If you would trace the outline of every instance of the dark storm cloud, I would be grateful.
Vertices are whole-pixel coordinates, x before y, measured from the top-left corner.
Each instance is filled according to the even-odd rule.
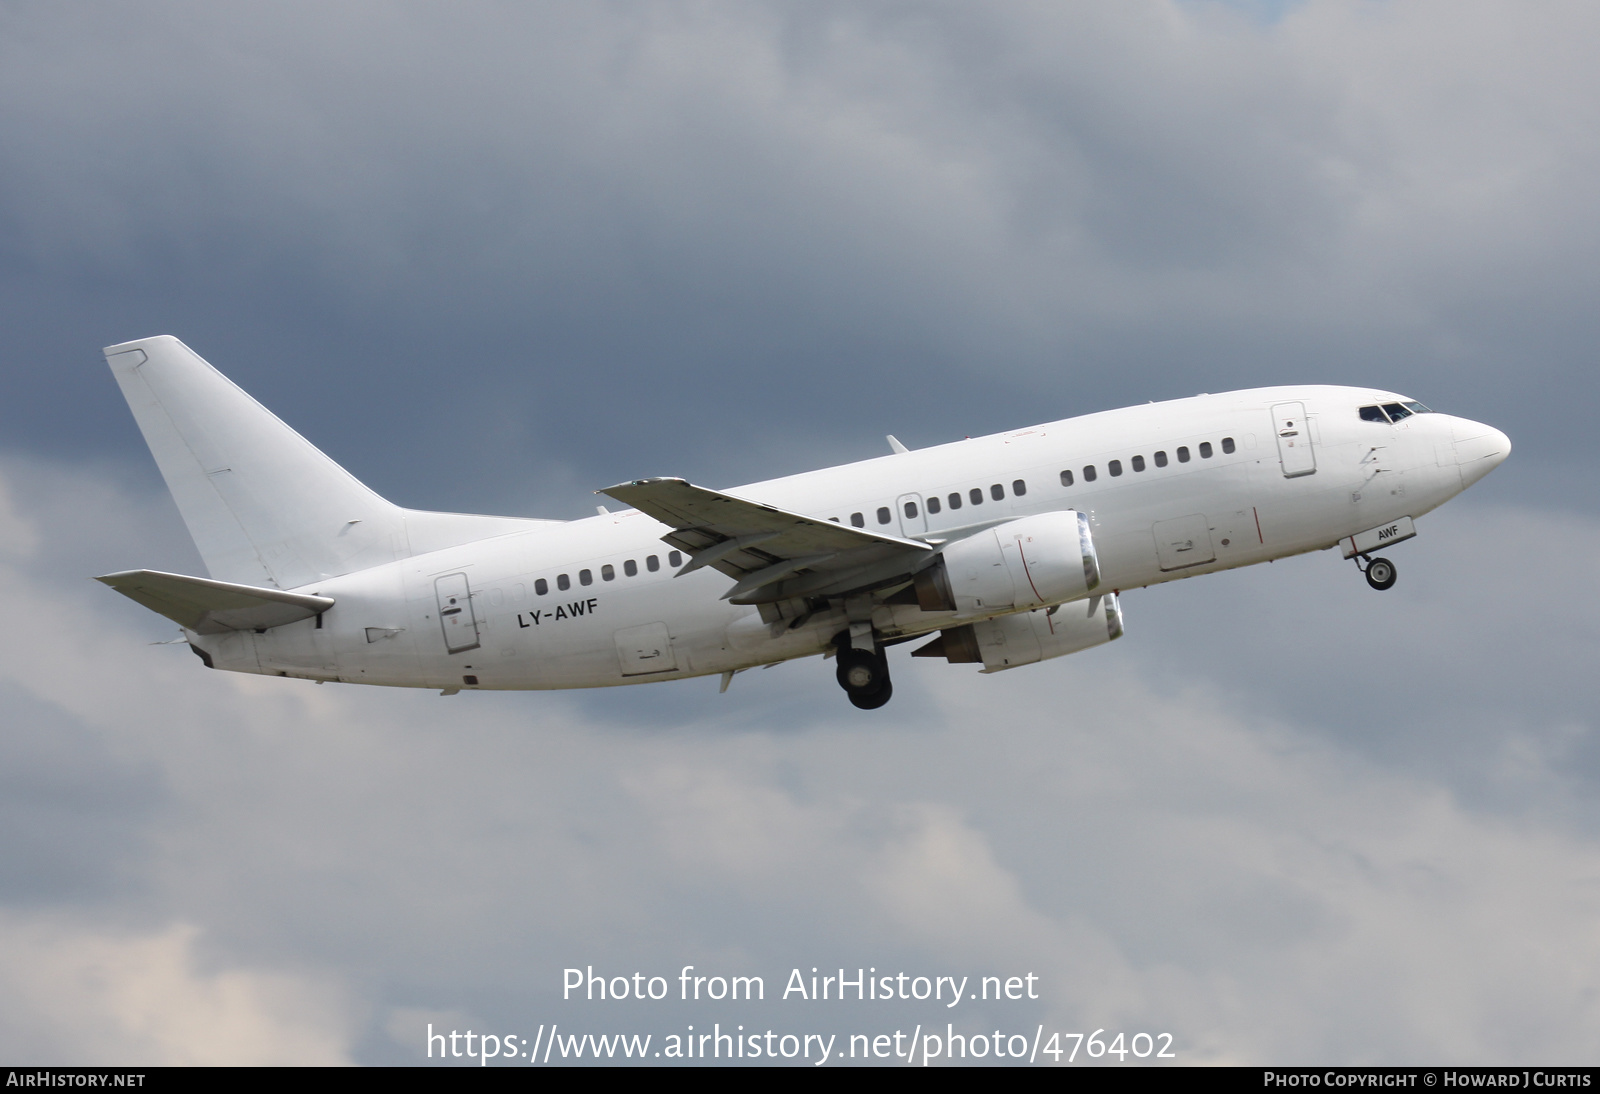
[[[1019,424],[1021,405],[1057,414],[1287,378],[1388,383],[1536,438],[1519,456],[1586,460],[1571,403],[1529,411],[1524,384],[1586,385],[1594,227],[1588,70],[1564,43],[1583,39],[1582,9],[1451,17],[1426,3],[1376,10],[1309,5],[1268,30],[1223,6],[1146,3],[1104,10],[1044,6],[656,5],[280,6],[243,11],[182,4],[121,10],[89,25],[53,5],[10,10],[0,145],[9,168],[0,222],[13,312],[11,434],[65,453],[131,436],[111,390],[94,372],[93,346],[163,329],[184,337],[382,490],[416,504],[582,512],[584,489],[648,472],[680,472],[722,483],[873,453],[889,428],[927,442]],[[1419,80],[1412,46],[1425,39],[1430,64]]]

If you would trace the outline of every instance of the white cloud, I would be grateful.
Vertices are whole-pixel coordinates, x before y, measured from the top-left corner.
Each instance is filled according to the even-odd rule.
[[[0,1048],[9,1059],[41,1064],[140,1066],[324,1066],[350,1063],[352,1017],[342,992],[321,978],[282,971],[232,967],[206,968],[197,953],[198,929],[184,924],[144,933],[99,928],[60,917],[6,913],[0,917]]]
[[[575,1017],[557,1001],[563,967],[674,972],[682,964],[765,974],[772,985],[801,963],[871,964],[975,975],[1039,973],[1042,999],[1026,1016],[1067,1029],[1171,1030],[1183,1059],[1261,1062],[1570,1062],[1588,1059],[1600,962],[1600,843],[1575,810],[1564,754],[1533,747],[1479,747],[1471,767],[1486,779],[1505,764],[1516,772],[1488,808],[1468,804],[1456,768],[1393,764],[1335,728],[1370,711],[1363,694],[1313,725],[1261,714],[1251,690],[1150,672],[1163,647],[1140,642],[1140,607],[1177,588],[1130,599],[1130,636],[1109,648],[996,676],[900,658],[897,702],[871,717],[849,710],[815,662],[740,677],[727,697],[703,680],[654,693],[702,714],[684,726],[652,728],[623,695],[439,696],[209,673],[180,648],[150,648],[107,590],[54,575],[83,518],[64,506],[31,514],[46,552],[0,569],[0,592],[22,613],[53,625],[0,636],[0,681],[61,710],[127,762],[160,771],[161,806],[134,818],[142,832],[123,884],[96,902],[12,907],[0,968],[29,1020],[13,1024],[13,1055],[65,1060],[340,1059],[361,1042],[383,1059],[415,1060],[412,1029],[431,1016],[504,1031]],[[1424,634],[1459,626],[1473,541],[1435,525],[1435,560],[1457,591],[1408,602],[1406,626]],[[1163,627],[1249,628],[1250,613],[1216,577],[1217,596],[1164,619]],[[1595,523],[1519,514],[1552,557],[1581,561]],[[1305,614],[1347,631],[1344,587],[1290,569]],[[1359,676],[1363,651],[1331,640],[1322,671]],[[363,1043],[357,1014],[388,1015],[389,1050]],[[1494,733],[1442,694],[1435,704],[1478,739]],[[107,504],[93,514],[105,528],[140,516]],[[1234,576],[1273,585],[1278,566]],[[1495,523],[1491,514],[1464,509],[1459,524]],[[1261,680],[1279,663],[1252,650]],[[772,728],[772,707],[790,707],[785,728]],[[97,480],[82,478],[78,493],[105,496]]]

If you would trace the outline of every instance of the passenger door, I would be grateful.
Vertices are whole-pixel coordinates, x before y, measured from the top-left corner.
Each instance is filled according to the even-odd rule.
[[[440,577],[435,580],[435,588],[441,626],[448,653],[454,654],[479,647],[478,626],[473,608],[471,593],[467,577],[463,572]]]
[[[1302,402],[1276,404],[1272,409],[1280,459],[1284,477],[1289,478],[1312,474],[1316,471],[1315,454]]]

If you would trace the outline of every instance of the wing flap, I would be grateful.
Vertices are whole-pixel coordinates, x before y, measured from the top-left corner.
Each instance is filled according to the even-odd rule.
[[[307,619],[330,609],[336,601],[329,597],[295,593],[148,570],[132,570],[95,578],[125,596],[199,634],[214,634],[234,630],[261,630]]]
[[[796,595],[837,595],[839,579],[867,573],[910,573],[934,550],[927,543],[881,534],[799,514],[692,485],[678,478],[652,478],[621,484],[599,491],[674,528],[662,540],[689,553],[693,559],[679,573],[709,566],[739,582],[727,597],[734,603],[758,603]]]

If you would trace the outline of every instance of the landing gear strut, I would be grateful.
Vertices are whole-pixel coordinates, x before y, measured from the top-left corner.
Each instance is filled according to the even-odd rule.
[[[1356,563],[1363,573],[1369,586],[1376,590],[1383,591],[1392,587],[1397,579],[1396,567],[1390,560],[1383,558],[1369,558],[1365,556],[1357,556]]]
[[[850,643],[850,633],[846,632],[838,639],[837,679],[852,704],[861,709],[876,709],[888,703],[893,691],[886,658],[881,649],[867,650],[854,648]]]

